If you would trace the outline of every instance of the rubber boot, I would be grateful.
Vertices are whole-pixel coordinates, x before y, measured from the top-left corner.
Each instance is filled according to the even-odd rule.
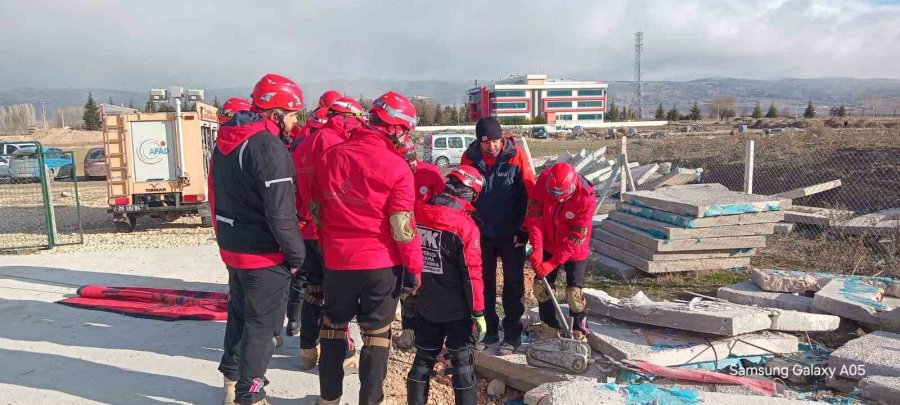
[[[358,351],[351,356],[344,359],[343,365],[344,375],[354,374],[358,374],[359,370],[359,365],[360,357]]]
[[[224,377],[224,388],[223,405],[233,405],[236,397],[236,385],[237,381],[231,381]]]
[[[318,352],[318,347],[307,349],[301,349],[300,360],[300,370],[308,370],[316,367],[318,360],[319,353]]]
[[[398,337],[396,341],[396,347],[399,349],[411,349],[415,347],[415,334],[414,330],[410,329],[404,329]]]
[[[289,336],[299,336],[300,334],[301,328],[301,324],[299,320],[295,321],[290,321],[290,319],[287,323],[286,328],[286,334]]]

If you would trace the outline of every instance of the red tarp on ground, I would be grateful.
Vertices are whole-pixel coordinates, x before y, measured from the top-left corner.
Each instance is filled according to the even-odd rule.
[[[227,320],[228,295],[224,293],[182,290],[176,290],[134,287],[110,287],[95,285],[85,285],[76,291],[79,296],[62,300],[61,304],[84,308],[101,310],[119,313],[132,316],[166,320]]]

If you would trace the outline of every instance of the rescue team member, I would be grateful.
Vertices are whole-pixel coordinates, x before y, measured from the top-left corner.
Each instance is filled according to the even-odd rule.
[[[477,216],[480,220],[483,278],[485,286],[485,316],[487,320],[487,334],[482,343],[490,345],[499,341],[498,328],[500,321],[496,311],[496,272],[498,256],[503,261],[503,280],[502,303],[505,315],[503,320],[504,340],[498,350],[502,354],[508,354],[521,345],[522,324],[520,320],[524,312],[524,268],[527,233],[523,228],[527,199],[534,180],[530,164],[523,151],[511,137],[504,137],[499,123],[493,116],[479,119],[476,125],[476,140],[464,153],[460,164],[474,166],[485,179],[485,185],[480,197],[474,204]]]
[[[328,122],[302,142],[292,154],[297,175],[297,196],[298,216],[301,222],[301,229],[308,253],[305,268],[307,283],[300,311],[300,369],[307,370],[316,367],[319,356],[317,347],[322,316],[324,271],[323,264],[323,251],[318,241],[320,232],[310,214],[310,203],[316,168],[327,149],[349,140],[349,132],[365,123],[362,105],[350,98],[338,98],[327,108]],[[358,366],[358,359],[354,345],[348,331],[345,336],[347,343],[347,351],[344,360],[345,373],[356,373]]]
[[[415,293],[423,264],[421,245],[413,217],[415,193],[413,176],[407,164],[398,152],[401,139],[414,129],[417,121],[415,108],[407,98],[394,92],[389,92],[376,99],[370,111],[368,125],[351,130],[351,140],[328,149],[315,169],[312,207],[313,217],[319,219],[319,237],[325,261],[323,320],[320,333],[322,354],[319,364],[320,404],[338,404],[342,394],[344,372],[341,366],[347,347],[344,340],[348,324],[355,315],[364,337],[360,366],[360,404],[378,404],[384,399],[383,384],[386,374],[391,339],[390,328],[401,292]]]
[[[435,165],[418,159],[416,154],[414,142],[409,137],[400,148],[400,153],[407,161],[414,174],[414,182],[416,193],[416,201],[426,202],[433,196],[441,193],[444,189],[444,178],[439,167]],[[403,349],[409,349],[415,346],[415,332],[416,312],[415,307],[416,295],[406,295],[401,298],[401,320],[402,330],[401,334],[396,340],[396,347]]]
[[[334,90],[328,90],[321,95],[318,101],[318,108],[323,108],[327,110],[334,102],[343,96],[338,92]]]
[[[484,184],[483,177],[472,166],[460,166],[448,174],[445,191],[433,197],[426,203],[417,203],[415,212],[424,258],[421,286],[417,294],[417,350],[407,381],[408,404],[423,405],[427,402],[431,376],[439,354],[446,344],[452,367],[447,372],[451,374],[456,404],[475,405],[477,397],[473,346],[485,333],[483,285],[481,275],[480,233],[471,216],[475,212],[470,203],[476,200]],[[473,337],[473,326],[478,335]]]
[[[274,350],[272,339],[280,330],[283,322],[291,276],[298,271],[304,260],[305,250],[298,228],[294,192],[294,171],[290,156],[279,139],[295,124],[297,111],[303,108],[301,88],[287,77],[267,73],[255,86],[252,93],[253,110],[238,112],[220,127],[216,147],[211,159],[210,192],[210,209],[215,220],[214,227],[221,257],[229,272],[229,302],[223,354],[219,367],[225,378],[223,403],[266,404],[264,386],[268,384],[265,373]]]
[[[218,111],[218,115],[217,117],[220,124],[224,124],[232,118],[238,111],[249,111],[252,106],[249,102],[244,99],[236,97],[232,97],[226,101]]]
[[[540,279],[545,277],[554,290],[560,266],[564,269],[566,277],[566,299],[573,319],[573,337],[585,340],[589,332],[586,323],[585,302],[582,291],[589,252],[589,243],[591,236],[592,218],[596,209],[596,198],[592,183],[579,175],[570,163],[559,163],[542,172],[532,192],[527,211],[526,222],[533,250],[529,260],[535,272],[534,294],[539,303],[539,311],[541,322],[551,330],[544,330],[545,334],[558,334],[560,327],[551,298],[555,300],[553,291],[547,291]]]
[[[319,108],[311,113],[309,118],[303,126],[296,125],[291,132],[291,136],[293,141],[289,148],[289,150],[293,152],[306,137],[326,124],[328,120],[327,113],[327,109]]]

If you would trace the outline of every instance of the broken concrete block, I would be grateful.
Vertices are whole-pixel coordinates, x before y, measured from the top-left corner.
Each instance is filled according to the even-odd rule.
[[[662,162],[664,163],[659,163],[659,166],[657,171],[660,175],[664,175],[669,173],[672,169],[672,163],[670,162]]]
[[[840,325],[841,318],[837,316],[826,314],[815,314],[804,312],[790,310],[776,309],[769,309],[771,323],[770,330],[790,332],[821,332],[832,331],[838,329]]]
[[[813,274],[800,271],[790,271],[774,269],[766,269],[752,268],[750,274],[751,280],[759,287],[765,291],[776,292],[803,293],[807,291],[818,291],[824,283],[820,283],[820,278]]]
[[[836,225],[839,230],[846,234],[872,236],[888,236],[897,232],[900,227],[900,208],[894,208],[861,216]]]
[[[703,170],[702,168],[693,169],[677,168],[661,176],[650,180],[649,180],[637,188],[640,190],[654,190],[658,188],[663,188],[669,186],[686,184],[695,182],[699,180]]]
[[[596,252],[592,252],[591,256],[590,256],[595,267],[595,273],[601,276],[617,279],[626,280],[647,276],[646,273],[631,266]]]
[[[769,235],[774,234],[774,224],[770,223],[725,226],[704,228],[684,228],[663,222],[631,214],[621,211],[613,211],[609,213],[609,218],[635,228],[645,231],[658,238],[672,240],[723,237]]]
[[[475,351],[475,367],[478,374],[485,377],[501,380],[506,384],[520,391],[527,391],[547,382],[564,381],[572,377],[557,371],[528,365],[524,354],[517,353],[501,356],[481,351]]]
[[[813,306],[818,310],[850,319],[867,325],[879,325],[878,313],[893,310],[882,302],[883,292],[880,288],[872,286],[857,278],[848,279],[833,279],[814,295]]]
[[[632,170],[632,176],[636,185],[644,184],[649,179],[651,175],[656,174],[660,166],[657,164],[648,164],[646,165],[638,166]]]
[[[785,236],[790,234],[794,231],[795,225],[794,223],[774,223],[774,234],[781,236]]]
[[[776,194],[773,196],[788,199],[795,199],[804,197],[830,190],[841,186],[842,184],[841,179],[800,188]]]
[[[813,298],[795,294],[764,291],[751,281],[744,282],[718,288],[717,297],[738,304],[782,309],[805,312],[809,313],[814,312],[813,305]]]
[[[668,186],[665,188],[671,190],[679,189],[683,190],[684,189],[704,189],[708,188],[722,190],[730,190],[725,186],[718,183],[699,183],[695,184],[674,185]]]
[[[863,398],[873,400],[883,404],[900,404],[900,377],[876,376],[870,376],[862,379],[859,385],[860,392]]]
[[[854,212],[852,211],[793,205],[789,208],[785,209],[784,216],[784,221],[797,224],[803,224],[823,227],[827,227],[841,223],[846,221],[853,217]]]
[[[623,203],[617,204],[617,209],[626,213],[667,223],[686,228],[702,228],[723,226],[779,222],[784,219],[784,212],[780,211],[772,211],[757,213],[701,218],[680,215],[660,210],[644,207],[639,207],[631,204]]]
[[[829,367],[835,370],[835,376],[856,380],[875,375],[894,377],[900,377],[900,334],[883,331],[877,331],[850,341],[830,354],[828,361]]]
[[[601,228],[613,234],[640,244],[659,252],[693,251],[735,249],[766,247],[766,236],[750,236],[711,238],[704,238],[677,240],[665,240],[656,237],[652,234],[642,230],[631,227],[608,218],[601,224]]]
[[[498,379],[492,379],[488,385],[486,391],[488,395],[494,398],[500,398],[505,395],[506,385],[504,382]]]
[[[698,218],[782,210],[790,206],[790,200],[772,197],[708,188],[703,189],[664,189],[648,191],[638,191],[625,193],[622,197],[622,201],[636,206],[645,207]]]
[[[750,257],[734,257],[680,260],[651,261],[630,252],[596,240],[592,240],[591,245],[597,252],[651,274],[692,271],[743,268],[750,266]]]
[[[755,255],[755,248],[741,249],[677,252],[657,252],[653,249],[620,237],[600,228],[593,231],[591,245],[593,250],[599,250],[600,246],[595,243],[602,242],[647,260],[652,261],[662,261],[685,260],[708,259],[733,258],[749,257]]]
[[[706,392],[677,386],[665,387],[654,384],[629,384],[601,383],[585,379],[576,379],[568,382],[544,384],[525,394],[525,403],[529,405],[594,405],[681,404],[728,405],[744,404],[769,405],[817,404],[815,402],[801,401],[775,397],[753,396],[715,392]]]
[[[714,301],[700,301],[692,304],[664,301],[654,301],[647,299],[620,299],[610,296],[601,290],[587,288],[583,290],[589,314],[608,317],[631,322],[718,335],[733,336],[768,329],[772,323],[767,313],[756,308],[722,303]]]

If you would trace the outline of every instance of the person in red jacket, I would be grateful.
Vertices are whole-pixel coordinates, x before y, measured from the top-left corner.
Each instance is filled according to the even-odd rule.
[[[244,99],[236,97],[232,97],[226,101],[218,111],[217,117],[220,124],[224,124],[232,118],[237,112],[250,110],[252,106],[249,102]]]
[[[304,126],[295,125],[291,132],[291,137],[293,141],[289,148],[292,153],[294,152],[302,141],[313,132],[324,126],[328,121],[327,109],[319,108],[311,113]]]
[[[229,274],[229,301],[223,353],[219,368],[225,379],[225,393],[223,403],[251,404],[267,404],[264,387],[268,384],[265,373],[274,350],[273,339],[283,325],[290,280],[304,262],[305,248],[298,230],[294,192],[294,171],[289,153],[279,139],[296,123],[298,111],[303,108],[302,93],[298,85],[286,77],[268,73],[257,83],[252,93],[253,108],[249,111],[238,111],[220,127],[215,149],[212,154],[209,177],[210,205],[219,252]]]
[[[320,404],[338,404],[342,393],[344,373],[341,366],[347,347],[343,340],[350,321],[355,315],[364,337],[359,374],[361,386],[359,404],[376,404],[384,400],[383,385],[386,374],[391,337],[390,328],[401,292],[415,293],[423,264],[421,245],[413,216],[415,195],[413,175],[406,161],[397,153],[402,138],[415,128],[417,120],[415,108],[407,98],[394,92],[388,92],[374,101],[367,125],[351,130],[351,140],[329,148],[316,166],[311,207],[312,214],[319,222],[319,241],[323,251],[325,263],[323,319],[320,331],[321,357],[319,362]]]
[[[362,106],[351,98],[338,98],[328,108],[328,122],[307,137],[292,153],[297,175],[297,203],[302,235],[309,253],[304,270],[307,282],[299,315],[300,354],[300,369],[305,370],[316,367],[319,356],[317,347],[322,314],[324,287],[323,249],[318,242],[319,236],[318,228],[310,213],[310,204],[317,166],[328,149],[350,139],[350,131],[363,125],[365,121]],[[355,372],[358,363],[352,340],[347,332],[345,339],[348,345],[345,361],[345,372]]]
[[[470,203],[476,199],[484,184],[483,177],[472,166],[460,166],[447,175],[446,189],[433,197],[426,203],[417,203],[415,214],[425,259],[420,289],[417,294],[417,351],[407,378],[407,396],[409,404],[423,405],[427,402],[430,380],[438,355],[446,344],[452,368],[446,371],[451,375],[457,405],[475,405],[477,400],[473,345],[484,336],[487,327],[484,317],[484,299],[481,272],[480,232],[472,217],[474,210]],[[473,338],[473,326],[478,336]]]
[[[541,173],[530,198],[525,222],[529,233],[533,251],[529,260],[535,272],[536,280],[533,284],[533,292],[539,303],[539,312],[542,323],[557,333],[560,327],[551,299],[555,299],[553,291],[547,291],[539,280],[545,277],[553,289],[561,266],[566,275],[566,299],[570,309],[570,314],[574,319],[573,334],[576,338],[585,339],[588,334],[586,322],[585,303],[582,291],[589,252],[589,245],[592,229],[592,218],[596,209],[596,196],[591,182],[579,175],[570,163],[558,163]]]
[[[332,104],[335,101],[343,97],[340,93],[334,90],[328,90],[321,95],[318,101],[318,107],[323,108],[327,110]]]

